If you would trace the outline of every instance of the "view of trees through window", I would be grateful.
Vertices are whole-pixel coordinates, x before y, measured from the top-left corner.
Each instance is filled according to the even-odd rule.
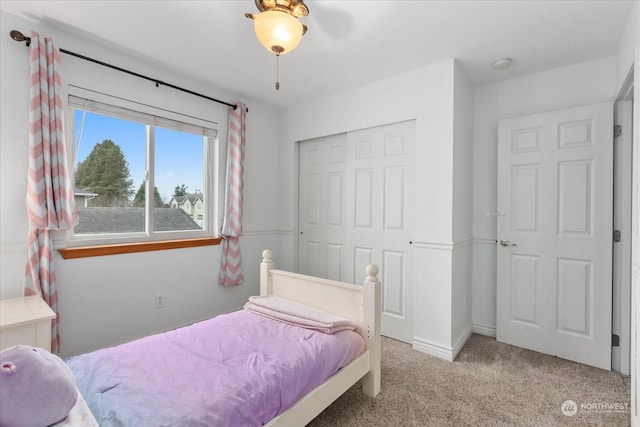
[[[129,205],[130,197],[134,192],[128,163],[119,145],[108,138],[95,145],[87,158],[77,163],[75,170],[75,187],[87,190],[97,194],[91,200],[91,207],[123,207]],[[144,198],[142,201],[144,206]]]
[[[206,179],[205,160],[208,137],[86,111],[74,110],[75,161],[74,166],[75,198],[79,211],[79,222],[74,229],[75,235],[203,230],[206,205],[204,191]],[[148,204],[146,188],[148,182],[154,182],[153,197]],[[146,216],[153,217],[153,222],[146,228]]]

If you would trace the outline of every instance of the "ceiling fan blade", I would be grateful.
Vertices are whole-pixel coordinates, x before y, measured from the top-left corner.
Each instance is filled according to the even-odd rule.
[[[312,20],[313,22],[312,27],[318,28],[327,35],[333,38],[343,38],[351,32],[353,25],[353,21],[352,16],[339,7],[340,2],[336,2],[337,6],[330,5],[325,2],[318,1],[313,3],[313,8],[306,19]]]

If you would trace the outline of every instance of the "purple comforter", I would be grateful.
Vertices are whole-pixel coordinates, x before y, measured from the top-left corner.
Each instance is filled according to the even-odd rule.
[[[341,331],[331,335],[290,325],[241,310],[182,328],[71,358],[66,361],[75,375],[79,388],[100,426],[209,426],[261,426],[291,406],[300,398],[365,351],[365,344],[361,337],[353,331]]]

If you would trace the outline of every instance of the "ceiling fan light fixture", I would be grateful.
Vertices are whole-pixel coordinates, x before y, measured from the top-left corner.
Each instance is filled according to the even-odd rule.
[[[304,17],[308,15],[309,11],[308,7],[304,4],[304,0],[254,0],[256,6],[258,10],[262,12],[275,9],[287,12],[297,18]]]
[[[302,37],[307,31],[307,26],[302,24],[298,18],[308,16],[309,10],[302,0],[254,0],[256,6],[261,13],[257,15],[249,13],[245,13],[246,17],[254,20],[254,30],[257,38],[262,45],[270,52],[276,54],[276,80],[275,87],[278,91],[280,86],[278,78],[279,72],[279,59],[280,55],[285,54],[295,49],[301,41]]]
[[[256,36],[261,44],[269,51],[278,55],[285,54],[296,48],[300,42],[304,33],[304,28],[298,19],[288,13],[275,9],[265,11],[259,14],[254,17],[254,28]]]
[[[308,7],[303,3],[301,2],[294,5],[292,5],[291,11],[294,16],[298,18],[308,16],[309,12]]]

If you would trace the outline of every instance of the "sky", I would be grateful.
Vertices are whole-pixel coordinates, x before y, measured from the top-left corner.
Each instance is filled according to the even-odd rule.
[[[130,178],[133,182],[134,196],[142,183],[146,167],[146,125],[86,111],[83,125],[82,110],[75,110],[74,149],[75,158],[74,168],[89,155],[95,145],[107,139],[111,140],[120,147],[129,165]],[[176,186],[186,184],[188,193],[194,193],[198,190],[203,191],[204,161],[203,136],[155,127],[155,184],[164,202],[169,203]]]

